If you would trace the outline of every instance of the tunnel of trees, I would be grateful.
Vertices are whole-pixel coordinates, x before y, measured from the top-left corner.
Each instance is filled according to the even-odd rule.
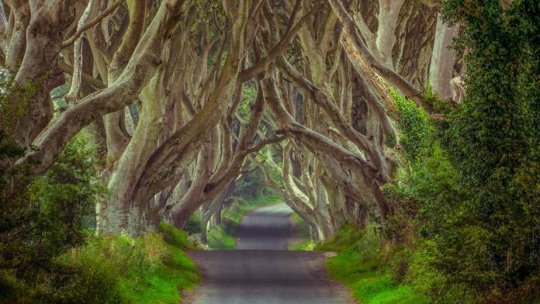
[[[97,235],[128,235],[136,238],[159,228],[163,221],[182,229],[194,211],[201,211],[204,224],[219,216],[241,178],[255,171],[309,225],[313,241],[325,241],[345,226],[372,227],[392,246],[423,253],[426,268],[442,274],[432,294],[444,300],[444,293],[465,290],[481,301],[513,303],[538,292],[540,257],[540,2],[532,0],[320,0],[5,0],[0,2],[0,188],[0,286],[8,286],[12,280],[26,281],[40,269],[47,273],[51,259],[87,241],[83,233],[91,227]]]

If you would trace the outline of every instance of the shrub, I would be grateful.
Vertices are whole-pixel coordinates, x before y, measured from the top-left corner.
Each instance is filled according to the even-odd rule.
[[[66,285],[74,274],[72,270],[55,265],[54,258],[73,247],[84,243],[86,231],[92,228],[94,215],[94,206],[97,196],[102,190],[97,177],[93,146],[89,144],[88,137],[85,133],[80,133],[68,144],[56,163],[42,176],[35,179],[22,194],[14,198],[6,196],[5,178],[15,176],[22,179],[28,178],[22,170],[15,172],[9,168],[1,168],[9,171],[10,176],[0,176],[0,184],[2,192],[0,207],[0,282],[0,293],[7,298],[10,294],[9,302],[25,301],[30,302],[38,301],[47,302],[61,301],[64,296]],[[0,136],[0,156],[3,163],[10,163],[21,151],[9,143],[5,137]]]
[[[188,288],[194,285],[199,279],[195,266],[182,249],[194,247],[188,242],[186,234],[169,225],[161,224],[161,232],[151,232],[141,237],[134,239],[124,235],[103,237],[93,237],[83,246],[75,248],[57,259],[58,266],[73,270],[71,284],[65,287],[62,302],[67,303],[74,303],[83,298],[88,303],[177,303],[181,300],[179,290]]]
[[[188,219],[185,225],[184,224],[183,230],[190,234],[198,234],[202,232],[202,221],[200,216],[196,213],[193,213]]]
[[[411,280],[442,302],[460,302],[513,303],[530,300],[538,290],[530,287],[540,271],[540,239],[538,235],[540,224],[540,154],[538,148],[540,144],[540,83],[540,47],[536,38],[540,29],[537,25],[540,8],[535,1],[515,1],[505,10],[499,1],[468,1],[449,0],[443,2],[443,12],[450,21],[465,25],[458,45],[467,47],[467,97],[457,109],[445,112],[446,122],[438,125],[405,99],[395,94],[401,132],[400,141],[405,157],[403,167],[395,184],[387,187],[387,193],[396,203],[397,221],[389,234],[399,240],[408,209],[401,206],[415,205],[418,211],[410,213],[409,220],[417,229],[420,237],[410,245],[413,251],[403,255],[401,265],[408,264]]]
[[[128,270],[133,266],[134,262],[131,257],[134,249],[131,244],[131,241],[126,237],[113,238],[112,236],[105,238],[92,238],[83,246],[74,248],[57,259],[57,266],[72,270],[71,284],[64,287],[66,294],[62,302],[69,303],[76,303],[77,299],[85,299],[85,303],[120,303],[121,298],[117,290],[117,285],[121,277],[126,275]]]
[[[180,230],[169,224],[165,223],[161,223],[160,226],[160,230],[159,230],[162,234],[165,241],[172,246],[182,249],[194,249],[197,247],[189,240],[189,236],[186,231]]]

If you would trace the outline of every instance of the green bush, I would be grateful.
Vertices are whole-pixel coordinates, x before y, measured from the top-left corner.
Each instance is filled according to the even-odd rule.
[[[155,232],[148,234],[142,238],[135,240],[134,251],[135,262],[126,275],[119,282],[118,289],[123,303],[167,303],[176,304],[180,302],[180,291],[193,287],[199,280],[199,276],[194,264],[183,250],[195,247],[187,239],[187,234],[169,225],[161,225],[162,233]],[[136,249],[141,247],[145,249]]]
[[[467,48],[467,95],[463,104],[449,116],[449,128],[445,131],[446,151],[457,173],[461,196],[454,198],[449,196],[452,206],[439,227],[444,231],[435,231],[429,238],[433,242],[434,267],[446,274],[450,284],[456,286],[470,286],[486,302],[508,302],[525,301],[540,290],[529,289],[519,297],[514,294],[540,273],[540,241],[538,235],[540,224],[540,149],[540,63],[540,49],[537,38],[540,32],[539,21],[540,6],[537,1],[514,1],[508,9],[503,8],[500,1],[469,2],[450,0],[444,2],[444,14],[452,21],[466,25],[459,42],[462,46]]]
[[[224,227],[218,226],[211,229],[207,234],[207,243],[210,248],[218,250],[227,249],[234,249],[236,246],[236,240],[233,234],[225,232]]]
[[[113,237],[95,237],[89,240],[86,245],[74,248],[57,259],[58,265],[74,271],[69,285],[65,287],[66,292],[61,302],[66,303],[78,303],[82,298],[87,303],[180,303],[180,291],[194,286],[198,282],[199,277],[194,264],[182,250],[194,247],[188,242],[186,234],[166,224],[162,224],[160,228],[161,232],[152,232],[136,239],[124,235]]]
[[[193,213],[188,219],[186,223],[182,229],[188,233],[191,234],[197,234],[202,232],[202,221],[200,215],[196,213]]]
[[[339,232],[331,238],[325,242],[317,245],[315,250],[328,251],[341,251],[349,247],[357,242],[362,237],[363,233],[361,230],[359,230],[353,226],[348,225],[341,228]],[[378,246],[372,247],[371,246],[367,248],[372,251],[374,248],[378,248]],[[373,245],[379,245],[378,243]]]
[[[67,253],[57,258],[57,264],[66,268],[71,269],[73,273],[70,285],[65,287],[68,292],[62,302],[69,303],[76,303],[77,299],[84,299],[88,303],[120,303],[120,295],[116,287],[121,277],[127,275],[128,269],[132,268],[135,263],[132,255],[137,248],[134,248],[131,241],[126,237],[113,238],[112,236],[107,238],[95,238],[91,239],[83,246],[74,248]]]
[[[436,123],[422,110],[394,92],[400,119],[400,143],[404,150],[402,169],[393,185],[386,185],[386,194],[396,204],[396,213],[387,228],[392,239],[402,241],[404,223],[412,225],[413,238],[400,258],[405,278],[440,302],[449,303],[463,302],[510,303],[530,302],[539,291],[533,283],[540,273],[540,239],[538,235],[540,224],[540,123],[540,48],[537,40],[540,8],[535,1],[514,1],[508,9],[503,8],[500,1],[468,2],[449,0],[443,2],[444,13],[449,20],[464,25],[464,32],[457,44],[467,48],[467,96],[463,103],[454,110],[446,110],[444,123]]]
[[[105,190],[98,181],[96,154],[87,134],[83,132],[75,137],[67,146],[56,163],[41,177],[36,178],[24,193],[15,199],[6,200],[2,195],[0,222],[0,303],[180,303],[180,291],[194,285],[199,278],[194,265],[183,250],[195,247],[188,240],[186,233],[165,224],[160,225],[159,230],[135,239],[125,236],[96,237],[92,235],[95,227],[95,202]],[[0,154],[3,159],[20,155],[19,150],[0,139]],[[5,185],[5,173],[0,171],[0,185]]]
[[[0,298],[7,302],[28,301],[54,302],[64,297],[66,285],[73,274],[72,270],[59,267],[53,262],[54,258],[73,247],[83,244],[88,230],[92,230],[96,198],[103,190],[98,181],[96,166],[95,151],[87,135],[83,132],[70,141],[55,164],[42,176],[35,179],[22,194],[15,197],[6,197],[6,179],[17,175],[18,181],[27,178],[23,169],[14,173],[9,167],[2,170],[11,170],[8,175],[0,176],[0,184],[2,192],[0,207],[0,287]],[[10,163],[9,158],[13,158],[17,149],[7,144],[7,138],[0,138],[0,156],[5,163]]]
[[[163,235],[164,240],[169,244],[178,248],[185,249],[195,249],[196,246],[192,243],[189,239],[188,233],[186,231],[180,230],[169,224],[165,223],[161,223],[159,230]]]

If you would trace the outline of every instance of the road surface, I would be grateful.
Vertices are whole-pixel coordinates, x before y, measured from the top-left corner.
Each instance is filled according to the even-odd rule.
[[[300,304],[306,303],[313,304],[331,304],[350,303],[350,298],[346,289],[328,278],[324,266],[324,258],[321,253],[313,252],[297,252],[287,251],[287,242],[291,235],[291,226],[289,217],[292,212],[285,204],[260,208],[245,216],[239,229],[237,244],[238,250],[222,251],[194,251],[190,253],[202,272],[204,277],[201,285],[192,292],[184,302],[194,304]]]

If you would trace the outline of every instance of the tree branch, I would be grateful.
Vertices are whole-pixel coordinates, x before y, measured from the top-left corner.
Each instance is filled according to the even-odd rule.
[[[117,0],[117,1],[95,18],[89,22],[83,27],[78,30],[75,34],[65,41],[63,43],[61,47],[61,49],[63,49],[69,46],[75,42],[85,31],[91,28],[97,24],[106,17],[115,11],[124,1],[125,0]]]
[[[102,89],[106,88],[105,84],[101,81],[85,73],[82,73],[82,81],[96,89]],[[73,67],[65,63],[66,62],[59,61],[58,64],[61,70],[70,75],[73,73]]]
[[[414,100],[417,105],[426,108],[425,103],[422,97],[423,91],[416,88],[400,75],[380,62],[371,52],[365,44],[361,36],[356,29],[356,25],[340,0],[327,0],[338,17],[344,29],[345,34],[342,43],[351,61],[359,73],[363,72],[361,67],[364,63],[382,76],[404,94],[408,98]]]
[[[239,73],[239,82],[244,82],[250,79],[256,75],[260,73],[271,63],[279,56],[283,53],[298,31],[311,15],[320,10],[323,6],[319,6],[311,10],[306,14],[294,25],[294,19],[300,6],[297,5],[292,13],[290,18],[294,18],[290,20],[290,21],[285,35],[277,45],[273,47],[266,57],[262,59],[251,67]]]
[[[278,136],[274,138],[265,139],[260,142],[256,145],[252,147],[247,150],[248,153],[254,153],[259,151],[266,146],[271,144],[275,144],[280,142],[287,138],[286,134],[281,136]]]

